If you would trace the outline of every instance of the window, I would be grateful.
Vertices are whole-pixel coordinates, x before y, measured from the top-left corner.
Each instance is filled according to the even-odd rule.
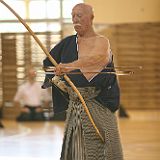
[[[60,31],[62,27],[61,27],[65,22],[70,23],[71,23],[71,11],[73,6],[78,3],[83,2],[83,0],[27,0],[29,1],[23,0],[6,0],[5,2],[11,6],[23,19],[25,19],[28,24],[33,27],[33,31],[36,32],[52,31],[55,32]],[[25,32],[26,30],[19,22],[15,16],[1,3],[0,4],[0,23],[1,23],[0,27],[0,31],[1,33],[6,32]]]
[[[50,0],[46,1],[39,0],[35,1],[31,1],[29,5],[29,11],[31,20],[32,19],[45,19],[43,18],[55,19],[60,18],[60,1],[58,0]]]
[[[63,14],[63,18],[71,18],[71,12],[74,5],[83,1],[71,0],[64,0],[62,6],[63,6],[62,10]]]
[[[21,15],[22,18],[26,18],[26,14],[25,1],[15,0],[5,0],[5,2],[9,5],[20,15]],[[0,3],[0,20],[16,20],[17,18],[1,3]]]

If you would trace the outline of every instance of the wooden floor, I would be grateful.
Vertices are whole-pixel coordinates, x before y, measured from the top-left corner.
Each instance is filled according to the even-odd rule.
[[[0,129],[0,160],[59,160],[61,149],[64,127],[64,123],[62,122],[49,121],[45,122],[32,122],[18,123],[12,120],[2,120],[5,127],[4,129]],[[160,111],[128,111],[130,118],[120,118],[119,121],[120,132],[122,140],[123,147],[125,158],[125,160],[160,160]]]

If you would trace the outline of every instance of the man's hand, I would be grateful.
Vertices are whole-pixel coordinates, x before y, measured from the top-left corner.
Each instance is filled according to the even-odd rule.
[[[62,63],[58,64],[55,68],[54,71],[56,75],[61,75],[65,73],[67,73],[74,69],[74,68],[68,66],[68,64],[63,64]]]

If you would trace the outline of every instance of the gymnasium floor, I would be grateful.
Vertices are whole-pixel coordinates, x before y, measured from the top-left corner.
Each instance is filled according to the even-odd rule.
[[[4,129],[0,129],[0,160],[59,160],[61,149],[64,127],[64,122],[49,121],[43,122],[28,122],[18,123],[13,120],[2,120],[5,127]],[[119,124],[122,141],[123,148],[124,152],[125,160],[160,160],[160,110],[150,111],[151,110],[141,111],[135,111],[131,110],[133,111],[128,111],[130,118],[119,118]]]

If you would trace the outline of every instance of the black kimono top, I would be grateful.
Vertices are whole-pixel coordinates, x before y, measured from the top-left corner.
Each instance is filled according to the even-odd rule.
[[[118,109],[120,101],[120,91],[116,75],[114,74],[99,74],[94,77],[91,81],[88,81],[83,74],[70,74],[68,76],[77,88],[78,87],[86,87],[91,86],[101,90],[97,97],[95,99],[105,107],[109,108],[112,112],[114,112]],[[73,35],[67,37],[59,42],[50,52],[51,56],[55,59],[57,63],[69,63],[74,61],[78,59],[77,42],[76,44],[77,39],[77,35]],[[46,75],[42,88],[46,88],[52,86],[52,95],[54,112],[56,113],[61,112],[67,109],[68,104],[69,100],[68,95],[55,86],[49,82],[49,79],[53,78],[54,75]],[[43,62],[43,66],[45,67],[49,66],[53,66],[53,65],[47,57]],[[111,62],[106,66],[110,67],[114,67],[113,60],[113,56]],[[100,72],[114,72],[114,69],[110,70],[106,69],[104,69]],[[75,72],[80,71],[79,69],[72,71]]]

